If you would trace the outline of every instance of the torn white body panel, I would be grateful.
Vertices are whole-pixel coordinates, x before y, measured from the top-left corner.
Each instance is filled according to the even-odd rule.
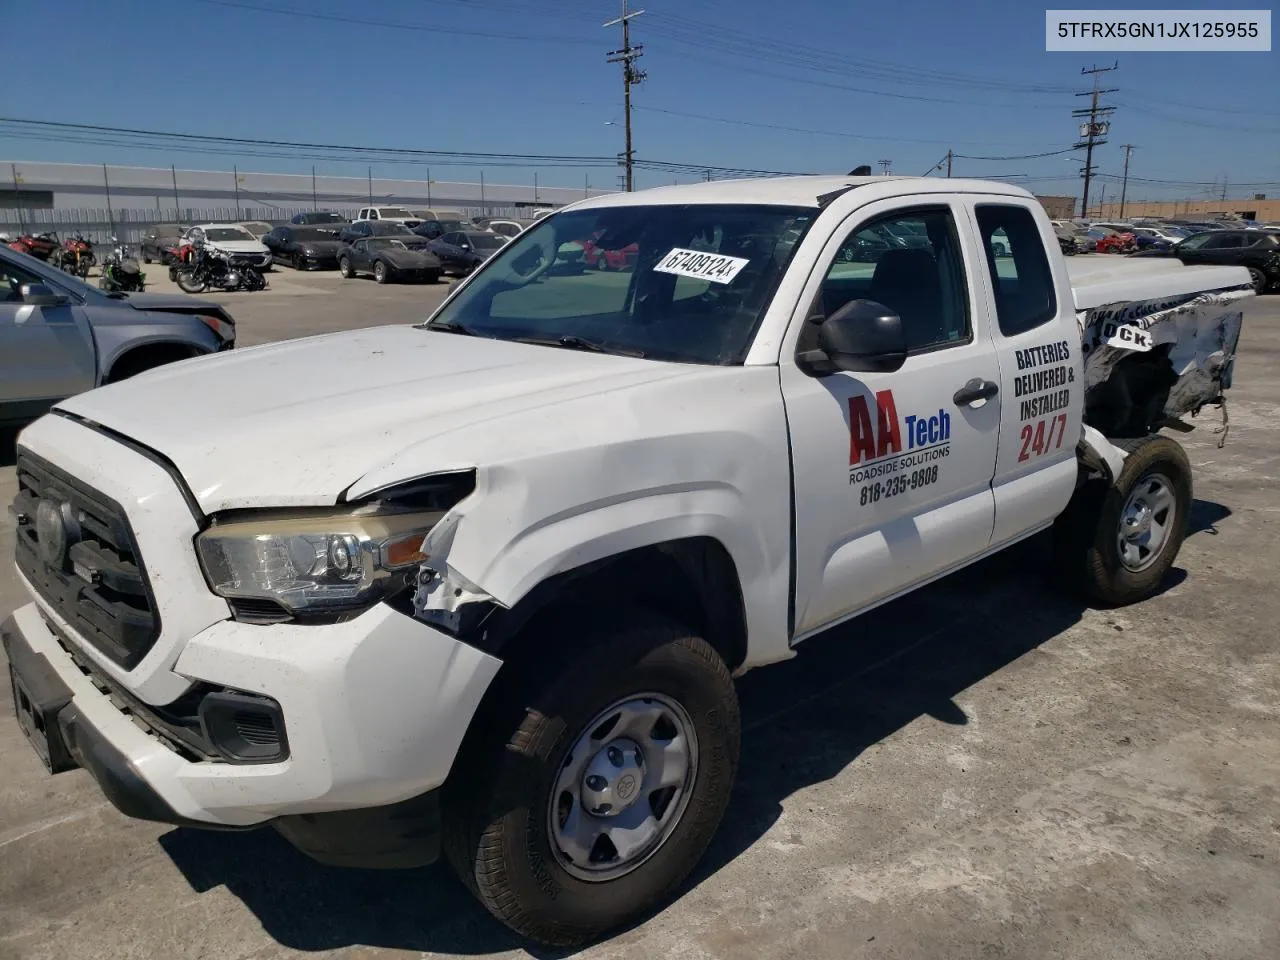
[[[1117,258],[1071,270],[1085,361],[1086,405],[1103,390],[1123,363],[1141,354],[1152,368],[1129,388],[1140,392],[1132,401],[1160,400],[1165,418],[1174,418],[1221,399],[1222,390],[1230,385],[1231,366],[1242,326],[1242,300],[1253,294],[1245,269],[1233,267],[1183,267],[1176,259],[1124,260]],[[1161,396],[1141,394],[1156,390]]]

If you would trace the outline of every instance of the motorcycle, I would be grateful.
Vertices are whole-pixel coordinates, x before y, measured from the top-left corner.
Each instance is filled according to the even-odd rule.
[[[54,266],[83,279],[87,277],[96,260],[92,243],[78,234],[64,241],[63,245],[50,256],[49,262]]]
[[[24,253],[43,261],[49,261],[51,256],[60,249],[59,243],[56,233],[44,233],[40,234],[24,234],[9,243],[8,246],[18,252]]]
[[[138,260],[133,254],[130,246],[113,236],[109,240],[115,247],[103,259],[99,288],[109,292],[141,292],[145,290],[145,274],[141,271]]]
[[[211,288],[226,291],[258,291],[266,288],[266,282],[260,270],[251,264],[234,264],[228,254],[208,247],[203,244],[197,244],[187,260],[174,268],[174,280],[185,293],[200,294]]]

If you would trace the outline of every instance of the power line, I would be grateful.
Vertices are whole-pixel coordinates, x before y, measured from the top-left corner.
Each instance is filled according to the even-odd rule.
[[[323,21],[364,26],[371,26],[428,33],[541,43],[564,43],[580,45],[592,44],[591,40],[552,35],[524,35],[431,26],[395,21],[372,19],[365,17],[349,17],[293,8],[284,8],[235,0],[194,0],[209,5]]]

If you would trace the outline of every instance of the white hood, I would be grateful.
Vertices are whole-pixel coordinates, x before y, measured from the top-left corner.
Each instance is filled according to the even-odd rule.
[[[230,241],[216,240],[207,240],[205,245],[233,254],[247,254],[264,255],[269,252],[265,245],[255,240],[236,240]]]
[[[644,360],[436,332],[408,326],[389,326],[283,342],[170,364],[120,384],[100,388],[62,402],[57,407],[105,426],[162,453],[178,467],[205,512],[241,507],[331,504],[361,477],[413,447],[440,452],[430,470],[464,469],[485,464],[457,460],[477,458],[477,445],[518,443],[528,438],[508,438],[522,414],[554,404],[565,431],[590,421],[604,394],[680,378],[723,375],[726,369]],[[468,442],[443,442],[443,435],[461,433]]]

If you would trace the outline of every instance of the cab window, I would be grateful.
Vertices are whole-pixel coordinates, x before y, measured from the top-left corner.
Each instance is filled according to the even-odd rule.
[[[1052,320],[1057,314],[1056,296],[1049,261],[1034,215],[1025,207],[1000,204],[978,204],[975,211],[992,282],[998,322],[1002,334],[1007,337],[1026,332]]]
[[[971,332],[966,281],[955,222],[948,207],[902,210],[856,227],[843,242],[825,276],[814,312],[827,318],[852,300],[867,299],[883,304],[900,316],[909,351],[925,351],[970,341]],[[797,349],[802,352],[816,347],[818,324],[806,324]]]

